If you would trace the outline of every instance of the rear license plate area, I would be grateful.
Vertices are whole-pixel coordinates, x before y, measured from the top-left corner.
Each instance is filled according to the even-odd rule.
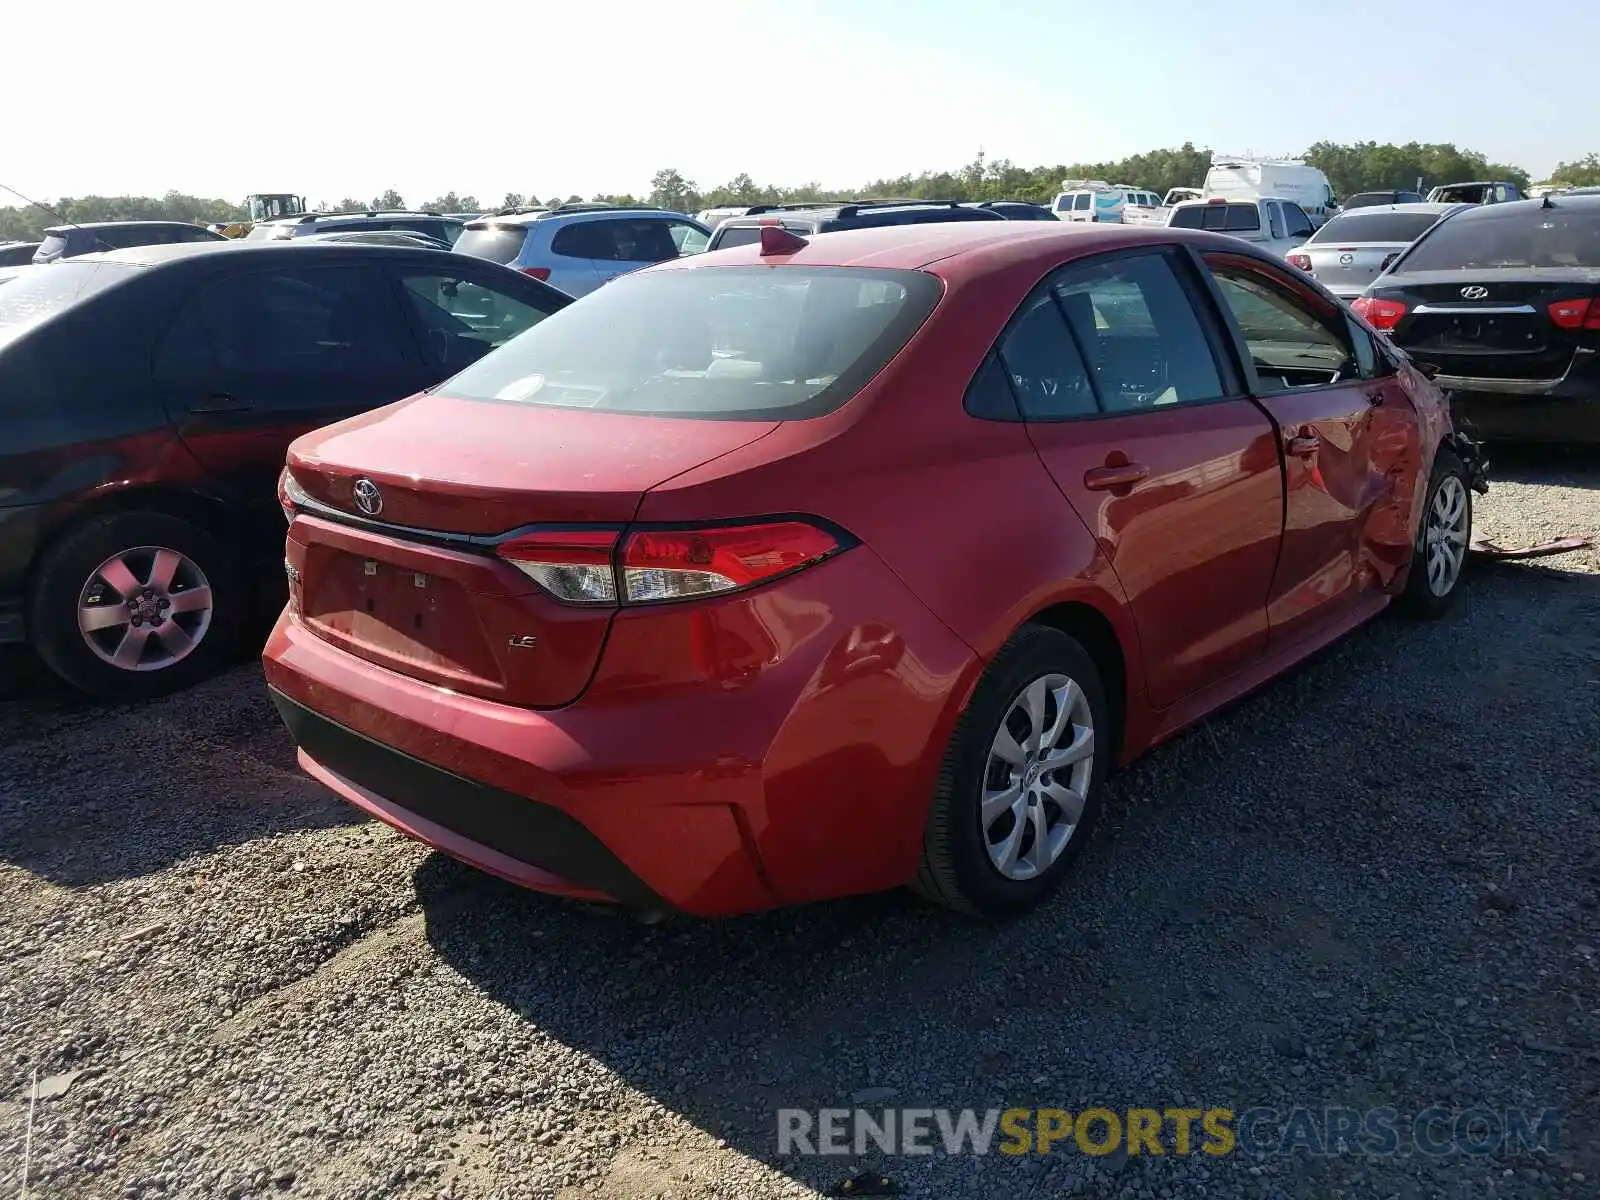
[[[305,619],[333,641],[380,661],[385,659],[498,681],[501,674],[485,643],[470,594],[455,580],[325,546],[309,547],[303,582],[302,612]]]

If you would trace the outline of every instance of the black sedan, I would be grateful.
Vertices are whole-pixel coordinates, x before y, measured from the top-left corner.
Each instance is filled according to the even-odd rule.
[[[1458,411],[1486,437],[1547,442],[1600,441],[1600,196],[1568,195],[1464,209],[1440,221],[1397,260],[1352,307],[1413,357],[1437,367],[1439,384],[1454,393]]]
[[[281,596],[283,528],[275,487],[289,441],[304,431],[395,401],[436,383],[572,301],[539,281],[482,260],[418,248],[216,240],[205,243],[140,247],[19,269],[0,286],[0,643],[26,640],[57,675],[91,694],[127,701],[176,689],[212,671],[236,646],[262,596]]]

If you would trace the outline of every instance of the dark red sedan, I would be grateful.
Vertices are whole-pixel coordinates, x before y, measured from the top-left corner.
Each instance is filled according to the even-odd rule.
[[[516,882],[549,892],[715,916],[910,884],[950,906],[991,915],[1025,910],[1055,888],[1092,828],[1105,774],[1400,600],[1431,615],[1456,595],[1471,528],[1471,486],[1442,397],[1418,369],[1303,274],[1224,236],[1174,230],[994,222],[838,232],[806,241],[773,225],[760,244],[683,260],[623,278],[536,326],[435,389],[299,439],[282,480],[291,599],[265,651],[266,676],[308,771],[355,805],[445,852]]]

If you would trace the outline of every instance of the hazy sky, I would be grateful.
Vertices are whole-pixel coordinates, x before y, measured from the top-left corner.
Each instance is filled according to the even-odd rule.
[[[877,177],[960,165],[978,149],[1025,164],[1104,160],[1188,140],[1226,152],[1292,153],[1317,140],[1450,141],[1544,175],[1559,161],[1600,150],[1600,112],[1592,63],[1600,49],[1600,0],[1453,0],[1448,5],[1362,0],[1301,4],[1280,0],[836,0],[676,4],[589,0],[500,4],[318,3],[254,5],[81,0],[54,35],[42,24],[8,48],[0,75],[0,181],[36,196],[181,192],[238,199],[253,191],[296,191],[315,203],[396,188],[414,204],[451,189],[491,202],[510,190],[538,194],[646,191],[655,169],[671,165],[705,188],[747,171],[759,182],[855,185]]]

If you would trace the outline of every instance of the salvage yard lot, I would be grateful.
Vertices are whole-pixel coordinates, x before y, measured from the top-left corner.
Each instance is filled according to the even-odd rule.
[[[1057,901],[1011,926],[969,923],[894,894],[727,922],[652,926],[518,891],[433,854],[351,811],[301,775],[253,664],[142,708],[92,706],[22,680],[0,714],[0,1195],[20,1190],[29,1080],[83,1071],[33,1115],[30,1196],[741,1197],[808,1195],[853,1172],[855,1161],[776,1157],[776,1109],[833,1107],[875,1087],[874,1106],[1230,1107],[1561,1108],[1559,1152],[1506,1158],[1088,1158],[1068,1145],[1047,1159],[891,1159],[879,1164],[911,1196],[1595,1196],[1600,1170],[1600,551],[1586,550],[1539,563],[1475,567],[1460,611],[1436,625],[1381,619],[1302,670],[1147,758],[1112,783],[1106,822]],[[1576,532],[1600,541],[1600,464],[1526,456],[1501,467],[1477,514],[1479,533],[1510,545]]]

